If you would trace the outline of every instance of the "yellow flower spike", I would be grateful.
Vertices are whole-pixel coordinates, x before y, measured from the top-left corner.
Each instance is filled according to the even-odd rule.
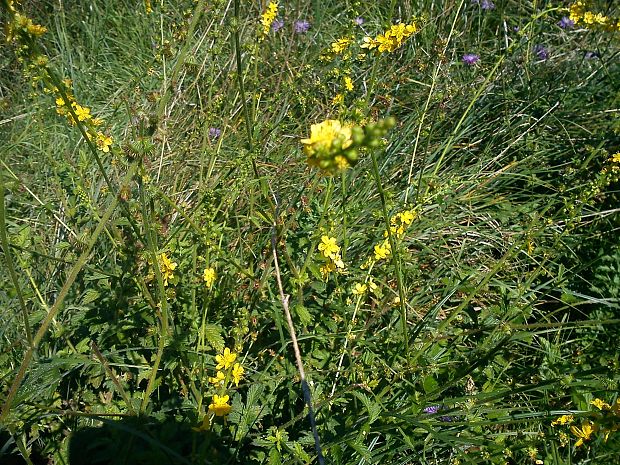
[[[354,88],[352,79],[348,76],[345,76],[343,79],[344,86],[347,91],[353,91]]]
[[[218,396],[220,395],[214,394],[212,403],[208,407],[209,411],[215,414],[215,416],[225,416],[229,414],[232,408],[228,403],[229,399],[229,395]]]
[[[278,2],[270,2],[267,7],[265,11],[261,16],[261,23],[263,27],[262,32],[262,36],[267,36],[269,33],[272,24],[277,16]]]
[[[235,361],[238,355],[234,353],[228,348],[224,348],[223,354],[216,355],[216,362],[217,360],[216,370],[227,369],[232,366]]]
[[[245,371],[243,367],[238,363],[234,364],[231,375],[232,373],[233,381],[237,387],[242,378]]]
[[[581,428],[575,426],[571,426],[570,430],[578,439],[575,444],[575,447],[579,447],[585,443],[583,442],[590,440],[592,434],[598,430],[598,427],[593,422],[589,421],[584,421],[581,426]]]
[[[177,267],[177,263],[172,261],[167,257],[166,253],[162,253],[159,255],[159,259],[160,273],[161,271],[164,286],[168,286],[169,280],[174,279],[174,271]]]

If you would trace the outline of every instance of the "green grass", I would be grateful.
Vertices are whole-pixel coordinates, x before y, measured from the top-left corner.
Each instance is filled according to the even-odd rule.
[[[48,31],[29,45],[49,57],[48,68],[32,68],[20,61],[15,41],[0,48],[0,178],[2,182],[0,297],[0,460],[4,463],[320,463],[304,395],[311,400],[324,463],[523,464],[618,464],[619,433],[603,433],[620,425],[619,414],[598,411],[590,402],[596,397],[615,405],[620,377],[617,344],[620,319],[619,162],[609,161],[620,149],[620,90],[619,33],[557,26],[565,11],[542,2],[506,1],[487,11],[469,2],[292,2],[278,9],[285,28],[257,41],[261,11],[257,2],[242,2],[235,17],[235,2],[153,2],[153,13],[146,15],[144,3],[115,0],[80,2],[24,2],[18,8]],[[361,149],[359,163],[339,176],[325,176],[306,164],[301,142],[312,125],[331,118],[362,126],[391,116],[398,122],[375,149]],[[104,122],[98,129],[114,138],[109,154],[84,140],[88,125],[72,125],[56,112],[55,95],[44,92],[54,78],[71,78],[74,98]],[[225,346],[234,350],[246,373],[237,387],[227,379],[232,413],[203,422],[214,395],[215,357]],[[415,21],[420,30],[391,55],[365,52],[358,45],[399,22]],[[392,217],[407,209],[417,214],[387,258],[366,266]],[[319,268],[326,263],[317,247],[325,234],[336,239],[346,269],[324,279]],[[590,419],[601,429],[579,448],[569,426],[551,426],[552,420],[571,412],[577,426]],[[350,56],[329,54],[332,41],[352,37]],[[178,264],[171,278],[156,264],[162,252]],[[617,19],[620,9],[602,1],[591,8]],[[218,277],[210,289],[201,278],[206,267],[214,267]],[[307,34],[295,34],[292,23],[305,18],[312,24]],[[377,288],[360,296],[353,293],[356,284],[373,282]],[[302,382],[293,347],[297,343],[308,383]],[[481,55],[474,67],[461,62],[465,52]],[[343,92],[343,76],[351,75],[355,90]],[[292,336],[283,307],[289,308],[296,337]],[[549,58],[540,59],[534,46],[545,45]],[[342,105],[331,102],[337,93],[345,93]],[[279,293],[276,257],[285,298]],[[4,4],[2,21],[11,19]]]

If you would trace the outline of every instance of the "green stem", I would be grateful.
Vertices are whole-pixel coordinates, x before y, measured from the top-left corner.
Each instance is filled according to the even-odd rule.
[[[4,179],[3,173],[0,169],[0,239],[6,264],[14,286],[16,291],[22,312],[27,340],[30,348],[33,344],[32,334],[28,317],[28,312],[25,301],[13,263],[12,257],[6,230],[5,194]]]
[[[405,300],[405,296],[401,268],[399,253],[390,226],[390,219],[388,213],[385,192],[382,185],[375,152],[371,151],[372,166],[376,184],[379,194],[382,206],[382,211],[391,249],[392,262],[396,272],[397,284],[400,302],[400,308],[402,332],[404,341],[404,347],[407,359],[409,359],[409,344]]]
[[[160,332],[157,352],[146,389],[144,394],[140,408],[140,413],[144,412],[148,404],[150,396],[153,392],[159,366],[161,362],[168,337],[169,326],[167,300],[166,291],[158,261],[156,240],[151,225],[151,220],[152,216],[148,211],[144,185],[140,182],[139,186],[143,220],[146,236],[147,247],[150,254],[159,293],[160,317]]]

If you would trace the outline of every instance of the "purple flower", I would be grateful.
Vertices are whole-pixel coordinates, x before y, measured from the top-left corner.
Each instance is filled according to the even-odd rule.
[[[537,56],[540,60],[547,60],[549,57],[549,53],[548,49],[541,44],[538,44],[533,47],[533,51]]]
[[[479,55],[475,54],[464,54],[462,58],[463,63],[464,63],[470,66],[474,65],[478,62],[480,58]]]
[[[271,26],[271,29],[275,32],[277,32],[284,27],[284,21],[279,19],[275,19],[277,20],[274,20]]]
[[[211,127],[210,127],[208,131],[208,135],[210,139],[215,139],[219,138],[221,134],[221,130],[219,128]]]
[[[363,18],[358,16],[354,19],[354,23],[359,26],[361,26],[366,21]]]
[[[423,410],[425,414],[434,414],[438,412],[440,408],[439,404],[434,406],[425,407]]]
[[[490,0],[472,0],[471,4],[478,5],[484,10],[491,10],[495,9],[495,4]]]
[[[557,24],[560,28],[565,29],[572,29],[576,23],[568,17],[565,16],[561,18],[561,19]]]
[[[596,59],[600,58],[600,55],[596,52],[591,51],[587,51],[584,55],[584,58],[587,59]]]
[[[294,31],[297,33],[305,33],[309,30],[310,26],[309,22],[305,20],[299,20],[294,23]]]

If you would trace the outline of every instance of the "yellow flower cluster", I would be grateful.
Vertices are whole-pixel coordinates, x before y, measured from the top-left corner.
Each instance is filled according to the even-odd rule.
[[[342,260],[340,252],[340,248],[336,243],[336,239],[325,235],[323,235],[318,246],[319,251],[326,262],[320,269],[323,276],[326,279],[331,272],[344,270],[344,263]]]
[[[357,159],[357,152],[346,153],[346,150],[353,144],[352,135],[352,130],[349,126],[344,126],[337,120],[326,120],[322,122],[311,126],[311,133],[309,138],[302,139],[301,142],[304,146],[304,151],[307,156],[307,162],[310,166],[319,168],[330,174],[334,174],[345,169],[354,164]]]
[[[219,393],[213,395],[211,404],[208,407],[208,411],[215,416],[225,416],[229,414],[233,407],[228,403],[230,398],[226,391],[228,381],[231,380],[238,386],[245,372],[240,363],[236,363],[237,355],[228,348],[225,348],[221,354],[217,354],[215,358],[217,363],[215,367],[217,371],[215,377],[210,377],[208,381],[218,389]],[[202,423],[209,425],[208,421]],[[198,428],[201,430],[204,428]]]
[[[29,38],[32,39],[42,36],[48,30],[43,26],[34,24],[32,20],[26,16],[16,12],[12,5],[12,1],[9,4],[9,12],[13,13],[12,21],[8,22],[6,37],[7,42],[12,42],[19,35],[24,35]]]
[[[273,22],[276,19],[278,11],[278,2],[270,1],[265,11],[261,16],[262,33],[263,38],[268,35]]]
[[[341,54],[348,49],[351,44],[353,43],[353,38],[343,37],[331,43],[330,49],[332,53],[337,54],[335,55]]]
[[[399,238],[403,236],[407,226],[409,226],[413,221],[416,218],[417,214],[414,210],[406,210],[396,214],[390,220],[390,230],[393,234]],[[384,237],[387,237],[387,231],[384,232]]]
[[[84,123],[86,132],[89,140],[94,141],[98,149],[108,154],[113,141],[111,137],[98,130],[97,127],[101,125],[103,121],[92,116],[90,108],[80,105],[70,91],[70,87],[71,82],[66,79],[63,83],[66,87],[63,89],[68,101],[61,96],[59,89],[54,85],[50,91],[55,94],[56,112],[60,115],[65,117],[72,126],[76,126],[76,117],[79,122]]]
[[[418,32],[418,26],[414,23],[408,24],[400,23],[396,25],[392,25],[384,34],[378,34],[375,38],[365,37],[361,47],[370,50],[376,49],[381,53],[392,53],[401,46],[411,36]]]
[[[589,29],[606,31],[611,32],[616,31],[620,31],[620,18],[615,19],[604,15],[600,13],[595,13],[589,10],[588,2],[584,1],[578,1],[570,5],[569,10],[569,18],[577,25],[582,25]]]
[[[177,263],[170,260],[166,253],[161,253],[158,257],[159,265],[162,276],[164,286],[168,286],[169,282],[175,280],[174,271],[177,267]]]
[[[216,273],[214,268],[210,267],[208,267],[204,269],[203,276],[203,281],[204,281],[207,288],[211,288],[213,285],[217,277]]]
[[[569,414],[560,416],[550,424],[551,426],[564,425],[570,425],[570,432],[578,439],[575,443],[575,447],[580,447],[587,441],[591,440],[593,434],[600,432],[606,442],[610,434],[620,430],[620,398],[616,400],[615,404],[611,405],[599,398],[596,398],[589,403],[598,409],[598,411],[591,412],[591,419],[583,420],[579,426],[572,424],[575,420],[573,415]]]

